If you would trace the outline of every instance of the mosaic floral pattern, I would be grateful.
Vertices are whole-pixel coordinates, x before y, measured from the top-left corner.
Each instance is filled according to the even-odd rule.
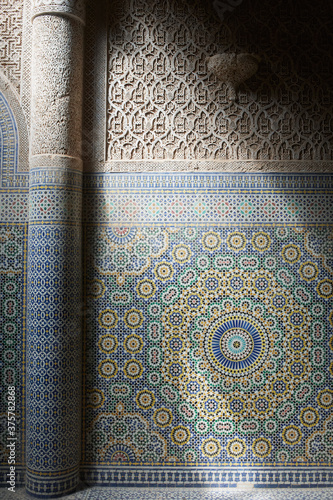
[[[26,271],[28,202],[28,175],[17,171],[25,168],[27,159],[25,128],[22,112],[7,83],[3,86],[4,82],[1,78],[0,105],[0,267],[0,484],[5,484],[7,480],[8,466],[8,412],[7,386],[15,386],[16,413],[15,418],[16,426],[15,433],[17,438],[16,447],[16,476],[17,484],[24,484],[25,462],[25,379]],[[15,13],[19,13],[21,7],[5,1],[1,2],[6,22],[0,29],[5,41],[0,50],[3,57],[7,39],[13,41],[13,34],[4,34],[4,29],[13,28],[15,38],[20,21],[20,14],[15,22]],[[18,76],[13,64],[13,68],[8,67],[9,72],[7,76]],[[16,46],[15,52],[18,57],[21,48]]]
[[[332,331],[333,264],[329,250],[333,235],[328,227],[304,227],[225,228],[209,226],[197,228],[95,228],[87,230],[88,251],[85,274],[91,290],[87,298],[88,310],[86,348],[87,389],[97,403],[86,405],[85,460],[101,464],[118,461],[129,465],[137,462],[179,464],[224,462],[228,464],[243,462],[293,464],[330,463],[333,451],[331,438],[333,401],[332,376],[328,369],[333,360]],[[113,367],[106,376],[95,368],[104,362]],[[111,319],[103,325],[100,319],[107,312]]]
[[[47,226],[30,224],[29,231],[28,290],[29,308],[27,321],[30,338],[27,349],[27,367],[28,381],[27,404],[27,423],[30,438],[27,445],[30,473],[38,477],[41,470],[45,475],[51,471],[55,460],[59,469],[69,469],[79,456],[78,443],[78,429],[72,430],[80,403],[80,387],[75,376],[80,369],[80,325],[78,321],[80,317],[80,272],[78,250],[80,246],[80,231],[77,227]],[[102,338],[100,344],[102,349],[107,349],[110,345]],[[50,453],[51,442],[58,442],[57,448]],[[109,374],[109,368],[105,367],[103,373]],[[63,420],[59,418],[60,407]],[[29,482],[30,491],[35,491]],[[69,366],[74,367],[71,372]]]
[[[22,377],[22,364],[24,360],[24,354],[22,347],[24,341],[22,333],[25,325],[25,276],[24,267],[26,247],[26,237],[27,227],[21,226],[0,225],[0,305],[1,328],[0,342],[1,346],[0,369],[1,388],[0,411],[0,465],[4,464],[4,468],[8,472],[7,458],[9,449],[7,447],[8,427],[7,414],[8,407],[7,398],[7,386],[16,386],[16,416],[16,427],[17,445],[16,452],[17,464],[21,467],[24,454],[24,436],[23,432],[24,404],[22,400],[24,393]]]

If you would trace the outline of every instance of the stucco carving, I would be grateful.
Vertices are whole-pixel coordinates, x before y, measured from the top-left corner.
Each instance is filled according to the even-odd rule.
[[[108,52],[107,130],[106,161],[118,168],[118,161],[172,160],[221,161],[241,160],[328,161],[333,159],[331,131],[332,99],[330,95],[332,56],[329,49],[325,50],[326,60],[322,57],[327,41],[331,36],[327,21],[329,8],[322,1],[320,9],[308,0],[298,10],[292,0],[278,0],[268,9],[263,9],[260,1],[244,2],[226,17],[223,25],[217,20],[213,8],[199,0],[179,2],[175,0],[161,2],[155,0],[114,0],[110,5]],[[241,86],[238,103],[229,103],[227,89],[213,74],[207,72],[206,58],[213,54],[246,52],[260,54],[262,58],[259,72]],[[308,23],[309,11],[317,23]],[[307,17],[300,15],[303,9],[307,9]],[[311,44],[311,39],[317,39],[317,45]]]
[[[64,155],[64,167],[68,164],[68,157],[74,157],[79,168],[81,164],[82,97],[82,73],[83,69],[82,52],[82,26],[65,17],[45,15],[35,18],[33,25],[32,91],[31,134],[31,166],[39,166],[45,160],[39,155],[48,155],[45,159],[47,165],[52,164],[52,155]],[[58,165],[60,158],[56,158],[56,164]]]
[[[101,164],[105,162],[105,149],[106,129],[107,83],[106,79],[107,63],[107,32],[108,26],[106,13],[107,9],[106,3],[108,0],[88,1],[86,7],[87,24],[85,30],[85,51],[84,84],[83,128],[82,141],[82,151],[84,162],[94,161],[102,168]]]
[[[0,0],[0,63],[1,69],[14,86],[18,89],[20,85],[21,67],[22,35],[23,0]]]
[[[75,18],[84,24],[85,14],[85,5],[83,0],[32,0],[32,18],[35,18],[36,16],[48,14],[60,14],[69,16]]]
[[[99,171],[110,172],[144,172],[146,171],[169,172],[173,171],[178,172],[286,172],[309,173],[329,173],[333,172],[333,161],[297,161],[288,160],[284,161],[256,160],[232,160],[228,161],[208,160],[153,160],[129,161],[123,160],[108,162],[100,166]],[[97,171],[96,164],[87,164],[87,170],[93,171]]]
[[[26,118],[28,128],[30,128],[30,119],[31,97],[31,64],[32,34],[31,9],[31,0],[24,0],[23,19],[22,48],[22,61],[21,82],[20,95],[22,108]]]
[[[256,73],[260,61],[260,57],[254,54],[240,53],[242,54],[228,54],[216,54],[206,59],[208,71],[213,72],[220,81],[226,84],[228,93],[228,100],[234,102],[237,98],[237,91],[239,86]]]

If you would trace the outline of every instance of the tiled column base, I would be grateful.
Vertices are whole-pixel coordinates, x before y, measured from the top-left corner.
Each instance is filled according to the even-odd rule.
[[[30,494],[39,498],[54,498],[69,494],[75,491],[78,485],[78,468],[76,468],[71,471],[65,472],[61,472],[61,475],[53,474],[48,474],[42,475],[28,470],[27,472],[26,489]]]
[[[28,243],[28,322],[27,357],[27,492],[38,497],[53,497],[65,494],[74,490],[78,483],[78,467],[80,452],[80,431],[81,415],[80,411],[81,335],[81,231],[80,223],[81,215],[81,175],[74,173],[42,170],[31,173],[30,200],[30,219]]]

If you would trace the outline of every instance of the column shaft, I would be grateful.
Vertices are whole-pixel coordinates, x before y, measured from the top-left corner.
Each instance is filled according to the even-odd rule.
[[[35,0],[33,10],[32,89],[30,164],[28,260],[28,322],[27,345],[27,491],[37,497],[55,497],[70,493],[77,487],[79,476],[81,409],[80,405],[81,385],[81,312],[82,308],[81,271],[81,247],[82,162],[81,155],[83,57],[83,24],[75,0],[64,2],[66,9],[62,9],[58,2]]]

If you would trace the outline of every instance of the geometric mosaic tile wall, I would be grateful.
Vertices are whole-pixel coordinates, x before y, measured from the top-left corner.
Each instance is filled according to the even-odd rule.
[[[22,484],[24,480],[25,456],[25,365],[26,289],[27,228],[27,181],[27,175],[17,174],[19,151],[18,126],[6,97],[0,91],[0,347],[0,484],[6,484],[9,469],[8,462],[9,453],[8,442],[9,433],[8,420],[8,387],[15,387],[15,414],[14,434],[16,441],[15,447],[16,475],[17,484]]]
[[[85,283],[87,312],[85,321],[83,469],[85,480],[100,483],[198,482],[198,470],[203,481],[220,483],[241,480],[238,473],[252,474],[252,481],[285,484],[300,481],[305,484],[329,482],[333,449],[333,385],[333,285],[332,180],[329,176],[233,175],[168,176],[160,174],[140,176],[114,175],[89,178],[86,182],[88,204],[85,234]],[[108,203],[106,218],[97,224],[93,213]],[[315,475],[315,467],[320,465],[321,477]],[[178,479],[167,474],[170,466]],[[229,185],[228,196],[223,193],[225,185]],[[150,214],[158,214],[156,223]]]
[[[0,342],[2,346],[1,351],[1,364],[0,385],[1,389],[0,412],[0,469],[4,474],[8,472],[8,458],[9,454],[8,441],[8,405],[7,398],[8,394],[7,387],[16,387],[15,417],[16,455],[17,472],[25,462],[24,452],[25,448],[24,418],[25,414],[25,375],[24,371],[25,355],[25,312],[26,273],[25,269],[26,251],[27,227],[23,225],[17,226],[0,224],[0,283],[1,297],[0,306],[1,328]],[[22,477],[18,477],[18,481],[22,481]]]
[[[104,485],[172,485],[229,486],[243,481],[262,486],[333,486],[333,175],[238,174],[81,174],[56,168],[28,170],[26,125],[18,100],[0,74],[0,144],[0,485],[8,487],[8,404],[8,388],[15,386],[16,485],[23,484],[28,469],[27,490],[38,496],[69,491],[75,487],[81,443],[81,476],[86,483]],[[98,18],[89,21],[98,41],[87,50],[87,123],[84,133],[87,149],[93,137],[106,148],[87,168],[94,171],[166,169],[194,168],[221,168],[212,160],[246,160],[251,170],[252,161],[289,160],[324,161],[332,160],[331,107],[332,59],[326,45],[331,34],[325,2],[304,1],[301,8],[288,0],[278,0],[271,9],[262,9],[262,2],[242,1],[244,9],[222,26],[201,1],[116,1],[103,13],[107,27],[103,43]],[[241,86],[238,101],[229,103],[226,88],[207,71],[206,56],[225,51],[260,53],[262,60],[256,76]],[[21,7],[9,7],[11,20],[4,47],[6,74],[19,89]],[[21,101],[30,100],[29,75],[24,75]],[[24,48],[25,69],[30,65],[30,40]],[[79,374],[82,367],[82,442]],[[55,349],[51,367],[46,364],[49,346]],[[81,314],[84,318],[84,340],[81,346]],[[81,299],[81,274],[84,278],[84,304]],[[81,243],[82,192],[84,239]],[[84,269],[82,274],[80,249],[84,251]]]

